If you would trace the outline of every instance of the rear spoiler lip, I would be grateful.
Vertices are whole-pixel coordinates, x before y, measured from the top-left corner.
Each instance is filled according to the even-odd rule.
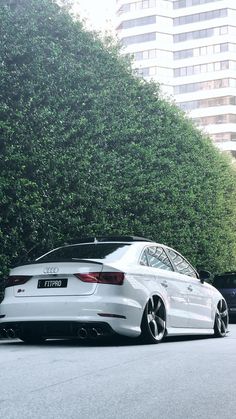
[[[31,265],[43,264],[58,263],[69,263],[84,262],[98,264],[102,265],[105,263],[89,259],[78,259],[74,258],[72,259],[59,260],[43,261],[39,260],[30,262],[23,263],[14,266],[12,269],[22,266]]]

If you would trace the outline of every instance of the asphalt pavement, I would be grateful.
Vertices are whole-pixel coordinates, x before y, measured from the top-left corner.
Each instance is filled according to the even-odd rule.
[[[236,341],[236,324],[231,324],[229,328],[230,332],[226,338],[221,339],[205,337],[189,338],[171,338],[157,345],[141,345],[132,340],[124,340],[116,342],[103,342],[81,343],[61,341],[49,341],[41,345],[27,345],[18,340],[0,340],[0,419],[11,419],[156,419],[223,419],[236,417],[235,409],[236,355],[235,347]]]

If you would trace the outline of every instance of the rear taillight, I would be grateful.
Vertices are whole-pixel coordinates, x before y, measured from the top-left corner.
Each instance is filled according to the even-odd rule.
[[[88,273],[78,273],[74,274],[77,278],[84,282],[93,283],[109,284],[118,285],[122,285],[124,280],[124,273],[122,272],[92,272]]]
[[[30,280],[31,276],[24,276],[19,275],[17,276],[10,276],[7,278],[5,287],[9,287],[17,285],[21,285],[25,283],[29,280]]]

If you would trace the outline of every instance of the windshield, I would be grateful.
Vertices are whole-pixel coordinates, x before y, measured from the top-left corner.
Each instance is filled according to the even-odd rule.
[[[218,288],[236,288],[236,272],[235,274],[223,275],[219,276],[221,275],[215,277],[213,283],[214,286]]]
[[[115,261],[121,258],[125,253],[131,244],[124,243],[96,243],[92,244],[82,244],[66,246],[53,250],[49,253],[37,259],[37,261],[43,262],[64,261],[75,261],[79,259],[102,259],[110,262]]]

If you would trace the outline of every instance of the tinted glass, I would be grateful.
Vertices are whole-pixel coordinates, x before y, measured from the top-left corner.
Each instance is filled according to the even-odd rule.
[[[216,276],[213,281],[213,285],[217,288],[236,288],[236,274],[232,274],[230,275],[226,275]]]
[[[156,40],[156,33],[154,32],[150,33],[146,33],[146,34],[135,35],[131,36],[122,38],[121,39],[122,44],[126,46],[137,43],[147,42]]]
[[[168,254],[169,252],[170,257],[176,268],[179,273],[194,277],[197,277],[196,273],[189,263],[180,255],[172,250],[168,249]]]
[[[123,22],[119,25],[118,29],[124,29],[133,28],[133,27],[146,25],[156,23],[156,16],[147,16],[139,18],[128,20]]]
[[[48,254],[38,259],[39,262],[66,261],[71,261],[79,259],[103,259],[107,261],[114,261],[120,259],[124,254],[131,244],[113,243],[99,243],[97,244],[84,244],[68,246],[63,247],[56,249],[52,251]]]
[[[148,248],[144,250],[144,252],[141,259],[141,264],[160,269],[173,271],[172,265],[171,264],[165,252],[161,247],[152,246]]]

